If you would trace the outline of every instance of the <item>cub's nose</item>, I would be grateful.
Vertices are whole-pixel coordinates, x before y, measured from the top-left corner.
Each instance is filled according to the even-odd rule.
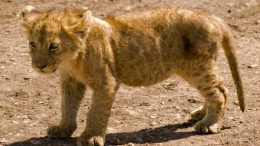
[[[36,64],[36,67],[40,69],[42,69],[48,66],[46,65],[48,64]]]

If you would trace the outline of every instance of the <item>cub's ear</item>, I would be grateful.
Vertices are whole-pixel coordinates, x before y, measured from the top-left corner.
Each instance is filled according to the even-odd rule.
[[[84,9],[85,12],[82,12],[71,17],[74,17],[71,19],[72,18],[67,19],[64,25],[63,26],[66,32],[70,33],[71,35],[71,33],[78,34],[82,36],[85,36],[89,31],[93,21],[93,17],[91,11]]]
[[[26,6],[26,8],[25,6],[20,14],[20,18],[21,20],[23,25],[28,28],[31,28],[36,19],[38,12],[35,7],[31,6]]]

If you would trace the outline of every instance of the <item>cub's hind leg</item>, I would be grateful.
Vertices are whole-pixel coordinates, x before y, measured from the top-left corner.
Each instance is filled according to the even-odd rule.
[[[209,67],[202,67],[200,68],[201,74],[195,80],[196,85],[195,85],[198,89],[200,93],[205,99],[204,107],[199,111],[195,112],[198,115],[203,114],[205,111],[205,116],[199,121],[194,125],[196,132],[203,133],[216,133],[220,132],[220,128],[221,128],[219,124],[220,120],[223,119],[225,113],[226,107],[227,96],[227,92],[219,78],[215,70]]]
[[[203,107],[191,113],[191,116],[193,120],[198,121],[194,126],[196,132],[203,133],[218,133],[220,130],[220,125],[219,123],[221,119],[223,119],[225,112],[226,108],[227,92],[222,83],[217,73],[217,69],[215,63],[210,63],[206,60],[203,65],[198,66],[198,64],[202,64],[200,63],[195,63],[190,66],[189,67],[189,71],[185,71],[182,75],[190,84],[198,89],[200,93],[204,98],[205,102]]]
[[[62,113],[62,117],[59,125],[55,125],[48,128],[47,132],[49,137],[54,138],[66,138],[70,137],[75,130],[77,126],[76,119],[80,103],[84,95],[85,91],[85,86],[81,83],[70,77],[68,74],[62,73],[61,76],[61,80],[62,100],[61,109]]]
[[[195,110],[191,112],[191,120],[195,121],[199,121],[203,119],[206,114],[207,107],[206,102],[207,101],[204,101],[204,105],[202,107]],[[218,86],[218,87],[220,91],[224,95],[225,101],[224,103],[226,107],[227,93],[227,89],[223,86],[221,82],[220,83]]]

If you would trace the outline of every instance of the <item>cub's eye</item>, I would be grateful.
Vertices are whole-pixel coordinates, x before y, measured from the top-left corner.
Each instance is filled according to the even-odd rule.
[[[58,49],[59,45],[60,44],[52,43],[51,43],[49,47],[49,50],[52,51]]]
[[[35,49],[36,47],[36,43],[32,41],[30,42],[29,43],[30,47]]]

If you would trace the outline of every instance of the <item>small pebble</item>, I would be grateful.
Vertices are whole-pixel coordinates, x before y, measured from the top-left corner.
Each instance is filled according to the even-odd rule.
[[[255,68],[259,66],[256,64],[251,64],[253,65],[249,65],[246,67],[251,68]]]
[[[24,77],[24,80],[30,80],[30,78],[28,77]]]
[[[132,143],[128,143],[127,146],[136,146]]]
[[[157,123],[158,122],[154,122],[150,123],[151,126],[155,126]]]
[[[238,101],[234,101],[233,103],[238,106],[239,106],[239,102]]]
[[[179,114],[174,114],[174,115],[176,119],[180,119],[181,117],[181,115]]]
[[[154,119],[156,119],[158,117],[157,114],[153,114],[149,116],[149,118]]]

